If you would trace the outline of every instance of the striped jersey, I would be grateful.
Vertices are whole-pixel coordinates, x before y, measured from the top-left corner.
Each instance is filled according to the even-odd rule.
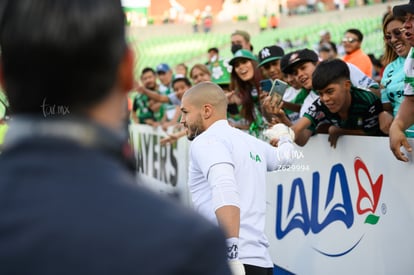
[[[378,118],[383,109],[380,99],[372,92],[352,87],[350,91],[351,95],[351,104],[348,113],[348,119],[341,119],[337,113],[331,113],[327,107],[319,99],[315,100],[304,115],[306,117],[310,120],[312,124],[308,129],[315,132],[318,125],[323,121],[325,121],[331,124],[344,129],[363,130],[368,135],[377,135],[375,136],[385,135],[380,131]]]

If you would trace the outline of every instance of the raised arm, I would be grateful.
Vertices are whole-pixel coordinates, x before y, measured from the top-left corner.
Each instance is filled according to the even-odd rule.
[[[152,91],[148,89],[143,86],[139,86],[138,85],[137,90],[139,93],[144,94],[149,98],[156,101],[165,103],[169,103],[170,101],[169,97],[165,95],[162,95],[154,91]]]
[[[408,127],[414,124],[414,96],[405,96],[405,97],[394,120],[391,125],[389,134],[390,142],[390,146],[391,150],[397,159],[408,163],[408,157],[400,150],[402,145],[408,152],[412,152],[412,149],[408,142],[404,132]]]

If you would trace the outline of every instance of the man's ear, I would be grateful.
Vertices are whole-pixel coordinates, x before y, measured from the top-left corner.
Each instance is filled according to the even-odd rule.
[[[124,55],[119,66],[118,73],[118,79],[120,87],[125,93],[127,93],[133,89],[135,79],[134,74],[135,56],[133,50],[129,47],[127,47],[125,51]]]
[[[213,114],[213,109],[211,105],[209,104],[205,104],[203,107],[203,118],[205,119],[209,119]]]
[[[351,90],[352,84],[350,80],[345,80],[344,85],[345,85],[345,89],[348,91],[350,91]]]

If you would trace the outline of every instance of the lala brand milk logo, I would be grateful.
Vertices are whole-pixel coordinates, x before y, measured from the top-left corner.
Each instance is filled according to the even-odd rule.
[[[375,215],[376,210],[378,205],[379,199],[381,192],[383,180],[383,175],[381,174],[374,183],[368,170],[364,163],[361,159],[357,158],[354,163],[354,168],[357,182],[359,191],[357,202],[357,212],[360,216],[366,213],[371,213],[365,218],[365,223],[375,224],[379,221],[379,216]],[[372,192],[372,198],[369,194],[363,187],[360,180],[359,173],[361,170],[367,175]],[[364,200],[368,200],[370,204],[366,207],[362,207],[361,204]]]
[[[326,192],[326,197],[319,194],[325,194],[324,190],[320,190],[320,173],[316,170],[312,175],[312,183],[306,182],[305,184],[301,178],[295,178],[290,186],[290,194],[283,196],[285,191],[282,184],[277,185],[276,212],[276,239],[282,239],[294,230],[301,230],[305,236],[310,233],[317,235],[334,224],[342,223],[347,231],[355,225],[356,215],[358,215],[358,221],[365,221],[360,223],[374,225],[379,221],[379,217],[376,212],[381,193],[383,179],[383,175],[379,175],[377,179],[373,180],[367,167],[359,157],[354,160],[354,169],[348,177],[343,165],[339,163],[332,166],[329,177],[329,180]],[[362,239],[364,234],[355,242],[347,244],[343,251],[332,253],[327,252],[314,246],[313,249],[326,256],[333,257],[338,257],[346,254],[353,250],[359,243]],[[354,178],[357,183],[358,196],[354,198],[351,197],[350,187],[348,179],[354,184]],[[311,192],[305,192],[306,188],[311,188]]]

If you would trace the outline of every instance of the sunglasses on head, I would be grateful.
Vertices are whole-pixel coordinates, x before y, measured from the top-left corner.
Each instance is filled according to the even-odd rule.
[[[393,36],[398,39],[401,38],[402,34],[403,34],[402,29],[398,28],[396,28],[390,31],[392,32],[388,34],[388,33],[384,35],[384,39],[388,42],[390,42],[392,38],[392,36]]]
[[[354,38],[348,37],[344,37],[342,40],[343,43],[353,43],[359,40]]]

